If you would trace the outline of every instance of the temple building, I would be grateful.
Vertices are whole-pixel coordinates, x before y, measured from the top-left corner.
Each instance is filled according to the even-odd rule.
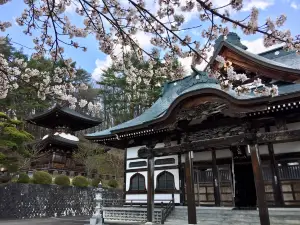
[[[165,84],[160,98],[147,110],[139,116],[131,120],[106,130],[85,135],[88,139],[105,145],[124,149],[126,161],[125,166],[124,185],[125,199],[147,200],[149,210],[154,201],[171,199],[171,194],[175,193],[175,203],[188,206],[188,212],[189,224],[196,224],[195,206],[227,206],[243,209],[259,208],[261,224],[270,224],[268,210],[268,206],[274,206],[279,207],[300,205],[300,83],[300,69],[300,57],[294,52],[285,51],[282,47],[258,54],[249,53],[236,34],[230,33],[226,39],[221,37],[216,41],[214,54],[210,61],[208,66],[214,66],[216,57],[220,55],[231,62],[236,71],[245,73],[249,78],[251,89],[251,80],[260,78],[266,86],[277,85],[279,94],[273,97],[254,94],[253,90],[247,94],[238,94],[232,90],[222,90],[218,81],[211,77],[205,72],[199,71],[194,68],[192,75]],[[148,222],[152,221],[151,209],[148,211]]]
[[[42,139],[37,141],[32,145],[39,153],[38,159],[31,164],[31,169],[45,170],[51,173],[61,173],[72,176],[81,175],[85,175],[85,169],[83,165],[75,161],[72,157],[73,152],[78,149],[79,138],[73,135],[77,131],[82,130],[96,126],[101,123],[98,119],[85,115],[79,113],[67,107],[64,107],[57,104],[44,113],[43,113],[27,118],[26,122],[49,129],[49,134],[45,135]]]

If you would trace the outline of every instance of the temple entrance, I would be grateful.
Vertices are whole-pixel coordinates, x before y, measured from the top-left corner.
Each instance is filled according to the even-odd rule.
[[[237,209],[249,209],[251,208],[256,209],[256,199],[257,199],[253,172],[251,163],[241,163],[239,164],[235,164],[234,168],[235,178],[235,205]]]

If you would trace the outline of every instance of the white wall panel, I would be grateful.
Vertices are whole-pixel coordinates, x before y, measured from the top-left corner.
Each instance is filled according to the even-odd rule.
[[[129,203],[130,203],[132,199],[133,201],[131,202],[136,203],[147,203],[147,194],[126,194],[126,202]],[[172,199],[172,195],[170,194],[155,194],[154,198],[156,203],[163,201],[161,202],[167,203]],[[174,197],[175,203],[180,203],[180,194],[175,194]]]
[[[145,147],[145,145],[141,146],[138,146],[127,148],[127,159],[133,158],[137,158],[138,157],[138,153],[137,155],[139,149],[142,147]]]

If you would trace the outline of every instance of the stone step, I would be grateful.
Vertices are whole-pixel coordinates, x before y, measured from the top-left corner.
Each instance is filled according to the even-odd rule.
[[[260,225],[259,215],[257,210],[232,210],[229,208],[197,208],[197,224],[206,225]],[[300,225],[300,209],[285,209],[269,209],[270,219],[271,225]],[[175,208],[165,223],[167,225],[188,225],[187,207],[183,207],[181,208]]]

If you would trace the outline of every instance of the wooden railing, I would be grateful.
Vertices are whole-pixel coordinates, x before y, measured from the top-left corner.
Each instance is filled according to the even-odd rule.
[[[213,171],[211,170],[201,170],[195,169],[194,172],[194,180],[200,183],[212,183],[213,181]],[[231,181],[230,170],[228,169],[220,169],[219,172],[220,181],[223,182],[227,182]]]
[[[279,172],[279,176],[280,180],[300,180],[300,165],[292,165],[288,166],[282,166],[278,167]],[[272,172],[270,167],[269,166],[265,166],[264,168],[263,166],[263,174],[264,180],[269,181],[273,180],[272,179]]]
[[[279,173],[279,178],[282,180],[300,180],[300,165],[290,165],[286,166],[282,166],[278,167]],[[194,172],[194,180],[200,183],[212,183],[213,181],[213,171],[211,170],[203,170],[195,169]],[[221,169],[220,168],[219,173],[220,182],[227,182],[231,181],[230,179],[230,175],[231,171],[228,169]],[[273,180],[272,179],[272,173],[271,169],[269,165],[264,165],[262,169],[264,180],[269,181]]]
[[[169,215],[170,215],[173,210],[174,210],[175,206],[174,193],[172,193],[172,199],[165,207],[162,202],[161,204],[162,206],[162,213],[161,220],[161,224],[165,224],[164,223]]]

